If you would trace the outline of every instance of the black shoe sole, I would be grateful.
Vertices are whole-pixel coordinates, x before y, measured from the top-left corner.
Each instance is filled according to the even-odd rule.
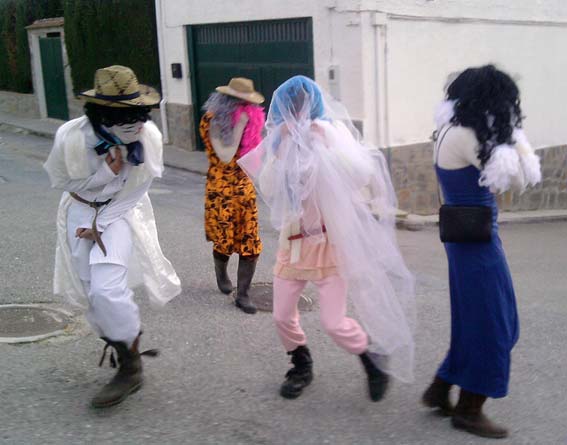
[[[280,390],[280,396],[286,399],[292,400],[298,398],[303,392],[303,390],[312,382],[308,382],[302,389],[297,392],[287,392],[283,390]]]
[[[257,308],[255,307],[245,306],[241,304],[237,301],[235,301],[235,306],[241,310],[242,311],[248,314],[256,314],[257,312]]]
[[[386,389],[385,389],[378,394],[374,394],[370,389],[369,392],[369,397],[372,402],[378,402],[382,400],[385,397],[386,393]]]
[[[378,402],[384,399],[385,393],[383,393],[378,395],[369,394],[369,397],[372,402]]]
[[[461,421],[458,417],[452,417],[452,425],[455,429],[467,432],[470,434],[485,438],[499,439],[503,439],[508,437],[508,433],[504,432],[499,434],[491,434],[478,429],[471,425],[466,422]]]
[[[312,382],[313,381],[313,377],[312,377],[305,381],[304,385],[301,389],[296,392],[291,392],[287,391],[282,388],[280,389],[280,393],[281,397],[288,399],[295,399],[299,397],[303,392],[305,388],[309,386]]]
[[[142,386],[142,382],[139,383],[139,384],[131,388],[128,392],[124,394],[118,399],[106,403],[100,404],[96,404],[93,400],[91,403],[91,407],[95,409],[101,409],[108,408],[114,406],[115,406],[121,403],[132,394],[140,390]]]
[[[296,393],[289,393],[282,391],[280,391],[281,398],[282,397],[289,400],[290,400],[298,398],[302,393],[304,391],[302,390]]]

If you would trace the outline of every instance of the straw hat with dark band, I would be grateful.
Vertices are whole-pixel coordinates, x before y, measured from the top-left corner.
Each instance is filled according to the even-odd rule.
[[[114,65],[106,68],[98,69],[95,74],[94,82],[95,88],[79,94],[79,96],[89,102],[111,107],[135,107],[139,106],[150,107],[155,107],[159,105],[160,99],[159,93],[152,87],[145,85],[139,84],[136,75],[130,68],[118,65]]]
[[[217,92],[244,100],[255,104],[259,104],[263,103],[265,99],[263,95],[254,90],[254,85],[252,80],[245,78],[232,78],[227,86],[220,86],[216,88]]]

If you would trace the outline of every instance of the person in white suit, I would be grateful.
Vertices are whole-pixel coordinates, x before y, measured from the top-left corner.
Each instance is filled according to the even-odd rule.
[[[151,108],[159,105],[160,95],[153,88],[139,84],[132,69],[121,66],[111,66],[95,71],[95,88],[79,95],[86,100],[85,116],[69,121],[60,127],[56,135],[54,145],[44,166],[53,187],[64,190],[57,215],[57,242],[53,293],[65,296],[74,303],[87,307],[86,317],[95,332],[106,342],[105,351],[110,346],[117,352],[119,368],[117,374],[92,400],[92,406],[98,408],[115,405],[140,388],[142,383],[141,355],[156,355],[156,351],[139,352],[141,325],[138,307],[134,301],[132,288],[142,283],[152,303],[165,304],[181,292],[180,281],[171,264],[164,256],[160,248],[152,206],[147,192],[155,177],[162,177],[163,167],[161,133],[149,116]],[[116,363],[111,353],[111,363]]]

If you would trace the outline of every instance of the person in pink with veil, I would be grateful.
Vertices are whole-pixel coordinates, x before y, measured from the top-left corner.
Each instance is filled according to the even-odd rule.
[[[412,382],[414,349],[413,330],[415,316],[414,281],[401,256],[395,236],[396,199],[384,157],[380,151],[361,142],[343,106],[327,96],[313,80],[303,76],[295,76],[280,85],[274,93],[268,115],[266,137],[257,148],[241,158],[238,163],[253,180],[259,193],[270,208],[271,223],[280,232],[278,253],[274,270],[274,321],[281,341],[294,366],[288,370],[279,393],[285,398],[297,398],[313,378],[313,363],[305,334],[301,327],[297,306],[301,292],[309,281],[318,287],[321,322],[323,328],[339,347],[359,357],[367,374],[369,397],[374,401],[382,400],[389,383],[389,375],[405,382]],[[351,298],[358,320],[347,317],[347,295]]]

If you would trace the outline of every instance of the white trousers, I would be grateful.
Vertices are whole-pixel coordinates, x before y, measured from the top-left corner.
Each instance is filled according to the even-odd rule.
[[[107,251],[107,257],[103,254],[100,248],[92,241],[76,237],[76,231],[78,227],[84,227],[84,217],[82,208],[73,204],[69,210],[67,228],[68,232],[67,237],[73,259],[73,263],[82,281],[88,297],[89,306],[86,316],[87,320],[98,335],[114,341],[126,342],[130,347],[140,331],[140,323],[139,309],[133,299],[134,293],[128,287],[128,265],[132,249],[132,240],[129,224],[122,218],[110,224],[102,234],[101,238]]]

